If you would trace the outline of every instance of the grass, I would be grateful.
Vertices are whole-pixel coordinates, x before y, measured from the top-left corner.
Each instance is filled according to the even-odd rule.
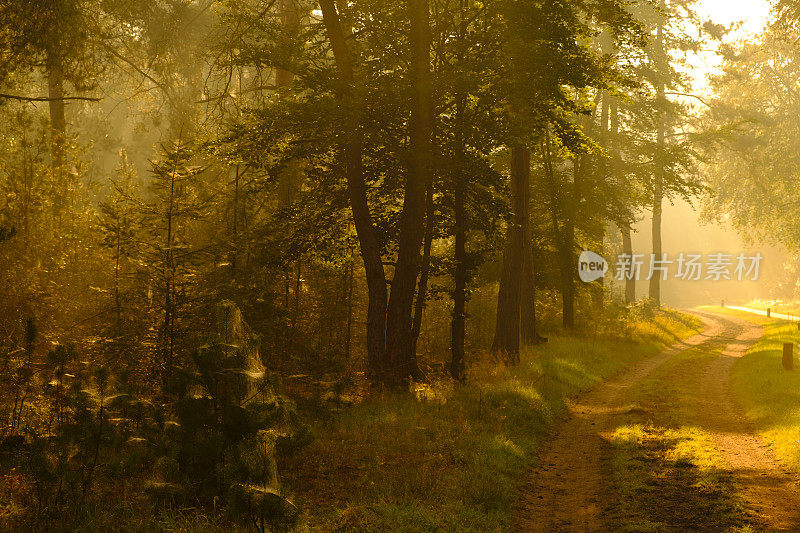
[[[370,400],[345,411],[318,429],[316,442],[284,466],[286,484],[298,495],[296,501],[306,509],[308,524],[313,531],[497,531],[511,528],[516,492],[534,452],[564,408],[566,400],[646,356],[697,331],[700,321],[677,313],[663,313],[651,321],[634,324],[629,340],[564,337],[551,338],[549,343],[524,351],[520,366],[510,369],[486,364],[474,369],[468,384],[456,387],[445,394],[396,395]]]
[[[731,386],[734,396],[752,422],[756,430],[773,450],[780,461],[793,469],[800,469],[800,369],[795,357],[795,371],[787,371],[782,366],[782,346],[784,342],[800,343],[800,334],[797,324],[785,322],[735,311],[727,310],[727,313],[761,325],[764,329],[763,335],[733,367]]]
[[[748,307],[761,310],[771,309],[774,313],[793,314],[797,315],[800,310],[800,302],[796,301],[787,301],[777,300],[773,301],[761,300],[756,300],[744,305]],[[728,311],[732,311],[729,308]]]
[[[703,431],[695,427],[667,428],[649,424],[633,424],[620,427],[613,435],[614,453],[611,466],[620,502],[615,522],[615,531],[731,531],[750,526],[742,504],[736,495],[732,480],[720,467],[720,460],[712,439]]]
[[[698,406],[693,400],[701,383],[704,367],[718,357],[726,341],[714,340],[703,345],[678,353],[630,391],[634,404],[612,436],[613,450],[611,465],[612,477],[620,501],[615,518],[615,529],[622,531],[749,531],[755,521],[737,494],[730,474],[726,472],[712,436],[702,428],[698,418]]]

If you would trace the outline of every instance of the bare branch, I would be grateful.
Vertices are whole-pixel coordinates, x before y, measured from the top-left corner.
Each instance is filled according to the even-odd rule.
[[[0,93],[0,98],[30,102],[42,102],[59,101],[74,100],[98,102],[102,99],[98,97],[78,96],[54,97],[29,97],[25,96]]]
[[[226,98],[236,98],[236,96],[252,92],[263,90],[273,90],[277,89],[277,85],[271,84],[269,85],[264,85],[243,89],[235,94],[228,93],[224,93],[218,96],[210,97],[195,101],[198,103],[208,103],[214,101],[220,100]]]
[[[706,106],[711,108],[711,105],[706,100],[699,96],[694,94],[679,92],[665,92],[664,94],[668,95],[681,96],[693,98],[697,100]]]

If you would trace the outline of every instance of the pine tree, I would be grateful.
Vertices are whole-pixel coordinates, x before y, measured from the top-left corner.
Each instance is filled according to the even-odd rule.
[[[124,150],[120,150],[120,164],[117,170],[117,178],[111,181],[112,191],[106,200],[100,204],[99,225],[103,234],[102,243],[110,253],[110,260],[113,271],[111,287],[107,290],[112,299],[113,320],[110,324],[108,336],[111,346],[112,357],[128,356],[122,360],[126,381],[127,374],[133,361],[131,350],[135,333],[133,326],[133,307],[143,302],[136,299],[135,282],[135,261],[138,253],[137,238],[137,204],[140,200],[136,174]]]
[[[153,293],[155,320],[154,330],[158,332],[154,345],[155,372],[161,379],[162,386],[167,384],[181,348],[182,333],[190,305],[197,300],[196,288],[202,251],[192,249],[191,233],[192,223],[199,220],[202,216],[205,203],[201,198],[198,176],[203,172],[202,167],[193,164],[195,154],[190,144],[180,140],[176,142],[163,145],[161,157],[153,161],[150,188],[150,199],[139,207],[145,234],[142,238],[142,263],[147,273],[149,289]]]

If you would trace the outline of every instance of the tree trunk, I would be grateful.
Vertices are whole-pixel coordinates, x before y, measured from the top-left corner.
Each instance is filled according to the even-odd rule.
[[[559,188],[556,182],[555,174],[552,163],[552,153],[549,130],[546,129],[542,146],[542,154],[546,180],[550,198],[550,210],[554,239],[556,245],[561,281],[562,311],[562,324],[567,329],[572,329],[574,325],[574,277],[573,273],[574,265],[573,257],[574,237],[574,223],[576,195],[578,191],[579,181],[578,162],[576,157],[574,164],[574,180],[572,198],[568,199],[559,197]],[[562,229],[559,219],[559,211],[563,212],[564,223]]]
[[[515,144],[511,149],[511,177],[512,219],[507,230],[501,278],[498,298],[496,328],[492,351],[514,365],[519,361],[520,331],[520,307],[526,237],[528,232],[529,215],[530,149]]]
[[[465,378],[465,352],[467,285],[469,281],[469,271],[467,263],[466,245],[467,227],[466,199],[468,182],[466,178],[466,148],[464,144],[464,115],[466,103],[466,95],[460,91],[456,98],[455,133],[455,142],[457,153],[456,169],[453,175],[452,184],[454,204],[454,277],[453,308],[451,323],[451,350],[450,375],[454,379],[462,382]],[[466,36],[466,21],[464,17],[464,0],[461,1],[459,37]]]
[[[565,329],[571,330],[575,328],[575,281],[572,273],[573,263],[573,256],[572,249],[574,245],[574,231],[567,230],[565,232],[565,239],[559,254],[561,262],[562,302],[562,324]]]
[[[417,345],[421,330],[421,326],[427,297],[427,291],[430,267],[430,259],[434,228],[434,222],[433,183],[429,182],[426,194],[426,224],[423,248],[422,265],[417,290],[417,296],[415,301],[414,314],[412,329],[412,353],[416,354],[417,350]]]
[[[465,176],[463,149],[463,138],[461,132],[464,108],[464,97],[459,97],[457,103],[456,119],[458,131],[456,143],[461,156],[453,180],[454,210],[454,276],[453,311],[451,323],[451,356],[450,373],[453,378],[460,381],[464,379],[465,365],[466,307],[467,294],[468,272],[466,250],[466,229],[467,223],[465,199],[467,182]]]
[[[172,171],[170,179],[169,205],[166,214],[166,220],[167,226],[164,247],[165,252],[164,273],[164,278],[166,286],[164,310],[164,330],[165,340],[163,348],[163,363],[162,384],[165,389],[170,380],[175,349],[175,333],[174,329],[176,308],[175,280],[176,274],[176,267],[172,243],[173,237],[173,215],[176,210],[175,202],[176,172]]]
[[[661,67],[662,60],[659,56],[655,75],[659,78],[657,85],[657,121],[657,141],[655,162],[652,211],[652,240],[653,260],[660,260],[662,256],[662,240],[661,235],[663,192],[664,155],[665,135],[664,110],[665,100],[665,87],[662,78],[663,72]],[[661,306],[660,276],[654,274],[649,283],[649,295],[657,307]],[[657,54],[663,53],[663,25],[659,23],[656,40]],[[663,9],[664,5],[663,0],[661,4]]]
[[[386,279],[377,232],[372,221],[367,199],[367,188],[363,174],[362,148],[363,140],[359,122],[356,118],[358,107],[353,95],[353,85],[355,80],[353,63],[337,11],[333,0],[320,0],[320,5],[323,15],[323,21],[329,38],[340,77],[339,93],[346,106],[346,115],[350,119],[343,129],[344,140],[341,145],[343,163],[354,222],[360,246],[360,251],[365,267],[368,295],[367,322],[367,344],[368,364],[372,378],[378,381],[384,381],[387,372],[386,349],[386,328],[387,296]]]
[[[428,0],[408,0],[407,6],[410,24],[412,100],[412,107],[409,126],[411,160],[405,186],[403,210],[400,219],[399,240],[397,256],[387,312],[387,358],[392,368],[391,383],[398,386],[406,382],[409,377],[418,378],[416,354],[412,352],[412,308],[417,278],[421,264],[420,250],[424,236],[425,202],[426,187],[431,178],[431,150],[433,125],[432,90],[430,71],[430,36]]]
[[[354,280],[354,261],[351,259],[348,266],[347,289],[346,299],[347,309],[347,318],[345,344],[345,349],[348,362],[351,357],[351,343],[352,335],[353,313],[353,302]]]
[[[454,275],[455,287],[453,297],[454,305],[451,326],[451,359],[450,372],[452,377],[457,380],[463,380],[465,367],[465,346],[466,310],[468,271],[466,261],[466,233],[465,180],[457,179],[454,192],[454,207],[455,237],[454,249],[455,269]]]
[[[661,228],[662,220],[663,186],[659,176],[656,180],[653,197],[652,214],[652,240],[653,260],[660,260],[662,252]],[[660,276],[654,274],[649,283],[649,296],[655,303],[658,308],[661,303],[660,282]]]
[[[230,252],[230,260],[232,278],[236,278],[238,263],[239,244],[238,227],[239,202],[240,190],[240,168],[238,164],[236,164],[234,170],[234,187],[232,203],[232,249]]]
[[[612,158],[611,171],[615,177],[619,177],[619,171],[620,157],[618,141],[619,127],[618,103],[616,98],[611,98],[609,116],[609,127],[610,133],[608,143],[611,149]],[[631,257],[633,253],[631,233],[631,229],[630,225],[623,225],[620,229],[623,246],[623,253]],[[631,276],[626,276],[625,281],[625,300],[626,304],[630,304],[636,301],[636,280]]]
[[[626,276],[625,285],[625,300],[626,304],[630,304],[636,301],[636,281],[633,276]],[[623,253],[632,258],[633,253],[631,233],[631,229],[628,225],[620,229],[621,230],[623,245]]]
[[[568,209],[562,236],[562,246],[560,251],[562,287],[562,324],[565,329],[575,329],[575,279],[574,272],[576,264],[574,255],[575,241],[575,220],[577,216],[580,199],[581,189],[582,156],[576,156],[573,162],[573,181],[572,194],[568,201]]]
[[[530,236],[526,234],[523,276],[521,310],[521,340],[524,345],[534,345],[546,342],[546,338],[539,335],[537,327],[535,297],[536,293],[535,286],[535,260],[533,247]]]
[[[115,265],[114,270],[114,292],[115,314],[115,325],[114,336],[118,338],[121,334],[121,317],[122,315],[120,289],[120,267],[122,230],[119,216],[117,216],[115,221],[116,227]]]
[[[280,0],[280,14],[282,26],[286,31],[287,34],[293,34],[297,31],[299,24],[299,17],[295,0]],[[282,69],[277,69],[275,73],[275,83],[276,87],[285,87],[292,83],[294,76],[292,72]]]
[[[600,121],[600,137],[601,141],[606,148],[609,148],[610,114],[610,108],[609,95],[608,91],[603,91],[602,95]],[[605,293],[605,285],[604,278],[602,277],[591,284],[593,306],[596,311],[602,311],[604,305]],[[606,221],[602,218],[597,221],[597,226],[594,233],[595,248],[593,251],[601,255],[605,252],[604,244],[606,225]],[[600,180],[608,180],[609,166],[605,157],[600,157],[601,164],[600,165],[601,173]]]
[[[55,186],[54,211],[55,217],[60,223],[69,193],[65,170],[66,154],[65,150],[66,134],[66,125],[64,96],[63,63],[58,51],[48,49],[46,60],[48,87],[49,109],[51,132],[51,164]]]

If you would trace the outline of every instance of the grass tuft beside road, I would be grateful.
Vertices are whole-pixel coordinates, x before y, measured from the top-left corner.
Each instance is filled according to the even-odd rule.
[[[423,395],[434,401],[418,401],[409,395],[383,396],[346,410],[318,430],[315,442],[283,469],[287,485],[298,490],[298,501],[306,510],[311,529],[327,531],[505,531],[512,526],[514,504],[520,483],[537,447],[564,408],[566,400],[646,356],[695,333],[701,326],[698,319],[671,312],[658,315],[653,321],[634,324],[629,341],[567,337],[551,338],[548,344],[526,350],[518,368],[508,369],[486,364],[474,369],[468,384],[454,388],[450,393]]]

